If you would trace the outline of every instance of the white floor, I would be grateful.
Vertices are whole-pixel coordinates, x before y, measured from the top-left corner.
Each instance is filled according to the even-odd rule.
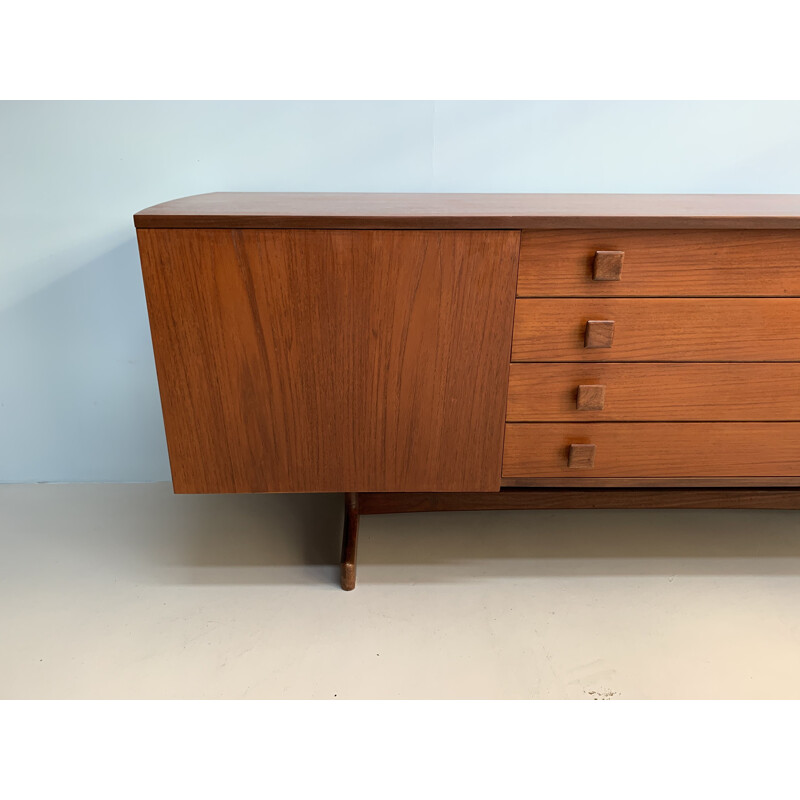
[[[0,485],[0,698],[533,698],[618,699],[645,698],[800,698],[800,511],[617,511],[487,512],[398,515],[362,518],[357,590],[348,594],[338,589],[336,568],[342,516],[340,496],[173,496],[169,485]]]

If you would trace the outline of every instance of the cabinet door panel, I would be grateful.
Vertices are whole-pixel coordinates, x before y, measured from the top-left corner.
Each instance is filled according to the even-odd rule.
[[[160,230],[139,230],[140,250],[175,492],[491,491],[499,489],[519,236],[516,231]]]

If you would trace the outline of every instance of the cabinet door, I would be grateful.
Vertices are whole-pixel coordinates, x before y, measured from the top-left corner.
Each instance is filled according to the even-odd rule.
[[[519,236],[513,231],[177,230],[140,229],[139,244],[175,492],[491,491],[499,489]]]

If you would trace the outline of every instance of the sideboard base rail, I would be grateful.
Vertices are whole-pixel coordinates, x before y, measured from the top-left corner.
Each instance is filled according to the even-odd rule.
[[[341,585],[346,591],[355,588],[358,531],[360,516],[376,514],[471,510],[590,509],[733,509],[800,510],[800,489],[770,488],[629,489],[625,488],[599,488],[595,489],[506,489],[496,492],[452,493],[448,492],[406,493],[346,493],[345,498],[345,514],[341,562]]]

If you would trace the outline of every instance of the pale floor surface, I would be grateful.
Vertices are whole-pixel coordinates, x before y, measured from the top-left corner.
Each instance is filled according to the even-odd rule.
[[[336,568],[342,519],[341,496],[173,496],[169,485],[0,485],[0,698],[544,698],[607,699],[658,698],[800,698],[800,511],[533,511],[395,515],[362,518],[358,586],[351,594],[338,589]]]

